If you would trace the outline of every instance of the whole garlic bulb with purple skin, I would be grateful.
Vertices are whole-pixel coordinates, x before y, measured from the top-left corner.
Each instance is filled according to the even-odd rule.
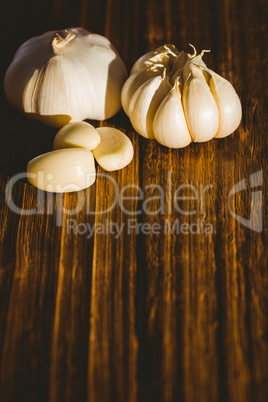
[[[30,39],[20,46],[15,55],[13,60],[6,73],[4,83],[5,94],[10,104],[30,118],[37,120],[54,127],[61,127],[71,121],[81,121],[85,119],[103,120],[112,117],[121,109],[121,101],[120,96],[122,87],[127,77],[127,70],[118,53],[108,39],[97,34],[93,34],[82,28],[69,28],[61,31],[51,31]]]
[[[204,142],[214,138],[223,138],[233,133],[241,123],[242,111],[241,103],[237,94],[231,83],[208,68],[202,60],[205,50],[198,54],[193,46],[194,52],[190,54],[178,51],[174,45],[164,45],[151,52],[147,53],[137,60],[132,69],[129,77],[123,87],[121,95],[122,105],[134,128],[137,132],[146,138],[155,139],[163,145],[172,148],[180,148],[189,145],[191,141]]]

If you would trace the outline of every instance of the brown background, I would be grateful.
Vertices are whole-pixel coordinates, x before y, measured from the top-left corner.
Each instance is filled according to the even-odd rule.
[[[134,161],[126,168],[110,174],[121,188],[128,183],[137,184],[143,189],[145,198],[157,196],[157,185],[162,186],[167,196],[182,184],[191,184],[198,189],[209,184],[213,186],[205,196],[204,212],[199,210],[200,201],[183,201],[183,210],[199,209],[195,215],[182,216],[167,207],[173,199],[167,197],[164,215],[136,214],[137,223],[158,223],[163,226],[166,220],[192,223],[200,219],[213,225],[214,235],[188,234],[125,234],[116,239],[110,234],[87,239],[86,235],[66,234],[69,215],[63,213],[62,228],[56,225],[56,211],[60,211],[60,202],[54,197],[46,198],[45,205],[51,213],[29,216],[14,214],[5,203],[4,190],[11,175],[25,170],[28,160],[51,149],[55,130],[30,121],[10,108],[1,92],[1,115],[0,182],[1,189],[0,316],[0,401],[76,402],[141,401],[212,401],[231,402],[266,401],[268,392],[268,314],[267,186],[267,105],[267,0],[202,0],[167,0],[160,2],[153,0],[84,0],[14,1],[5,4],[2,14],[1,54],[1,82],[17,48],[26,39],[51,29],[81,26],[108,37],[117,48],[129,68],[140,55],[164,43],[174,43],[180,49],[190,51],[188,43],[194,44],[198,50],[212,49],[203,59],[209,66],[232,82],[241,98],[243,106],[243,120],[236,133],[225,139],[196,144],[180,150],[172,150],[136,135],[123,111],[103,124],[122,129],[132,140],[135,151]],[[249,175],[263,170],[263,232],[257,233],[239,224],[228,212],[228,193],[236,183],[245,178],[249,189]],[[100,211],[111,202],[113,195],[111,181],[99,176],[95,185],[83,192],[93,210]],[[88,215],[85,207],[75,218],[78,223],[102,223],[106,220],[126,224],[129,218],[118,205],[106,215]],[[25,209],[37,207],[37,191],[25,181],[21,181],[14,187],[13,196],[16,203]],[[250,189],[232,197],[231,206],[238,215],[250,218]],[[65,194],[61,204],[70,209],[76,205],[76,194]],[[141,203],[135,199],[126,205],[133,213],[141,207]],[[157,198],[149,204],[152,212],[160,206]],[[168,174],[173,174],[169,186]]]

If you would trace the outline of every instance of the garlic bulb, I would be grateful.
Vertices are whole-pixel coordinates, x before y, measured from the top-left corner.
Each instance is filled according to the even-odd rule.
[[[83,28],[69,28],[62,31],[51,31],[30,39],[21,45],[6,73],[4,83],[5,94],[10,104],[15,108],[23,112],[29,117],[55,127],[61,127],[71,121],[80,121],[86,119],[104,120],[111,117],[118,112],[121,106],[120,95],[123,84],[127,76],[126,67],[117,52],[108,39],[102,36],[90,33]]]
[[[230,82],[209,69],[202,60],[205,50],[198,54],[193,46],[194,51],[193,55],[177,51],[174,45],[164,45],[142,56],[133,66],[130,77],[126,81],[122,89],[121,98],[123,109],[129,117],[134,128],[138,133],[147,138],[154,138],[162,145],[173,148],[179,148],[187,146],[192,140],[196,142],[204,142],[214,138],[223,138],[233,133],[240,124],[242,113],[241,103],[237,94]]]

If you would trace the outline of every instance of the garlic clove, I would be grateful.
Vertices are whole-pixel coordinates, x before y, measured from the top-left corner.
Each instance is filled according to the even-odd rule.
[[[60,193],[78,191],[82,190],[92,185],[95,181],[95,162],[91,151],[87,149],[73,148],[66,148],[53,151],[39,156],[30,161],[27,166],[27,177],[29,182],[36,187],[45,191]]]
[[[54,138],[53,147],[54,150],[64,148],[86,148],[91,150],[97,147],[100,142],[100,137],[97,131],[91,124],[84,122],[71,122],[60,129]]]
[[[192,67],[192,71],[184,85],[182,97],[184,112],[186,117],[186,121],[191,135],[195,142],[204,142],[213,138],[217,133],[219,126],[219,115],[217,106],[209,87],[204,79],[198,78],[198,74],[195,70],[195,67]]]
[[[141,85],[138,89],[134,94],[130,102],[129,109],[129,116],[132,124],[135,130],[140,134],[146,138],[154,139],[153,128],[153,120],[156,112],[160,104],[171,88],[168,78],[166,75],[164,69],[163,76],[159,76],[152,78]]]
[[[210,88],[215,100],[218,107],[220,124],[215,138],[222,138],[227,136],[231,134],[236,130],[239,125],[241,121],[242,115],[242,109],[240,100],[234,88],[231,83],[222,77],[211,70],[207,69],[209,74],[212,76],[209,82]]]
[[[172,148],[181,148],[187,146],[192,140],[187,126],[182,105],[181,98],[181,94],[180,85],[179,79],[177,79],[173,88],[172,89],[163,100],[157,110],[153,123],[153,129],[154,135],[157,141],[163,145]]]
[[[158,69],[160,68],[149,68],[138,72],[134,73],[128,78],[123,86],[121,94],[121,100],[122,106],[124,110],[127,115],[129,114],[129,108],[130,102],[134,94],[139,87],[145,82],[152,78],[160,75],[162,71]]]
[[[117,129],[109,127],[101,127],[96,129],[101,139],[100,144],[92,151],[94,156],[98,163],[104,170],[109,171],[113,171],[121,169],[128,165],[132,161],[134,152],[132,143],[128,137],[124,133]]]

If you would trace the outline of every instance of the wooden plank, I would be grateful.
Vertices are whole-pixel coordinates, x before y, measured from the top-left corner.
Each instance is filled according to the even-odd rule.
[[[17,400],[22,394],[25,399],[34,400],[41,390],[40,400],[45,400],[47,395],[48,377],[48,368],[50,352],[50,332],[52,313],[54,308],[53,289],[55,285],[55,268],[57,264],[58,253],[57,244],[57,230],[52,227],[50,215],[35,214],[31,216],[19,216],[18,228],[14,233],[14,239],[16,243],[14,253],[16,257],[7,310],[7,315],[2,349],[1,372],[0,379],[2,392],[6,400]],[[36,191],[27,184],[23,184],[19,189],[23,195],[23,204],[18,204],[18,196],[15,203],[22,206],[23,211],[36,207]],[[13,219],[17,219],[17,215],[12,213]],[[53,238],[53,248],[50,242]],[[39,253],[42,248],[43,253]]]
[[[88,400],[93,401],[104,400],[137,401],[137,356],[138,346],[136,332],[136,310],[135,305],[136,301],[136,272],[137,268],[136,255],[136,233],[128,230],[128,222],[132,215],[122,213],[119,202],[108,213],[101,213],[112,205],[113,198],[116,194],[115,182],[118,186],[118,191],[122,191],[127,182],[135,186],[138,182],[138,176],[139,163],[137,155],[131,165],[120,172],[111,173],[107,174],[100,169],[96,189],[96,206],[94,247],[92,281],[91,315],[90,324],[88,382]],[[125,191],[123,196],[134,197],[125,206],[130,214],[137,212],[137,205],[135,187]],[[138,148],[137,138],[132,135],[133,144]],[[106,228],[107,234],[100,234],[101,228]],[[121,235],[118,230],[122,230]]]
[[[268,309],[267,234],[267,114],[268,110],[266,78],[268,74],[267,31],[267,3],[263,0],[251,1],[167,0],[162,2],[134,0],[72,1],[36,1],[31,15],[22,6],[8,5],[8,15],[14,6],[13,25],[3,24],[10,43],[4,50],[6,64],[21,42],[46,27],[81,25],[94,32],[106,35],[119,50],[129,69],[138,57],[164,43],[174,43],[179,49],[190,50],[188,43],[196,44],[197,50],[210,48],[211,52],[204,57],[206,63],[233,83],[243,101],[243,121],[236,133],[228,138],[190,146],[179,150],[168,149],[135,133],[123,111],[103,124],[122,129],[133,142],[135,153],[133,162],[122,171],[101,175],[105,172],[99,166],[96,184],[78,195],[70,194],[60,197],[46,195],[44,202],[45,213],[26,216],[12,212],[4,198],[6,184],[12,175],[24,170],[29,159],[50,149],[56,130],[28,120],[10,108],[3,97],[3,123],[8,125],[10,134],[0,152],[0,226],[0,399],[13,402],[110,401],[177,401],[262,402],[266,401],[268,378],[267,313]],[[230,209],[237,215],[250,219],[252,191],[262,191],[263,215],[263,232],[257,233],[244,226],[231,216]],[[14,187],[13,199],[23,211],[38,206],[38,192],[24,180]],[[123,191],[133,199],[118,202],[106,213],[100,213],[113,203],[115,183],[120,192],[128,183],[134,186]],[[228,195],[232,188],[244,179],[248,189],[233,196],[228,207]],[[259,171],[264,183],[253,189],[250,176]],[[112,224],[122,229],[121,236],[111,232]],[[201,226],[214,233],[195,233]],[[36,21],[43,13],[45,17],[40,27]],[[195,197],[179,201],[178,196]],[[108,234],[100,233],[105,227]]]
[[[146,291],[145,304],[146,316],[144,321],[146,341],[143,352],[143,359],[148,362],[144,394],[141,399],[146,401],[152,394],[154,400],[172,401],[185,399],[190,401],[197,400],[218,400],[218,363],[216,269],[212,235],[184,234],[170,231],[163,236],[147,235],[144,240],[144,254],[146,277]],[[168,194],[170,186],[170,211],[165,210],[163,215],[150,217],[144,214],[143,222],[157,222],[164,231],[168,221],[172,227],[178,218],[181,224],[192,224],[209,215],[208,223],[215,225],[211,213],[215,208],[215,198],[205,197],[205,210],[200,214],[200,200],[196,203],[185,201],[182,208],[184,211],[197,210],[194,215],[178,213],[174,205],[174,194],[180,186],[190,186],[199,193],[201,187],[211,184],[210,172],[215,164],[215,144],[211,142],[207,144],[193,144],[188,148],[180,150],[169,150],[152,141],[148,142],[143,145],[143,166],[145,167],[142,179],[143,189],[151,183],[164,189],[164,193]],[[171,24],[165,14],[155,7],[153,2],[147,2],[147,23],[145,27],[145,33],[147,48],[149,50],[163,43],[166,33],[176,31],[176,15],[180,22],[183,16],[187,21],[181,31],[186,36],[191,33],[191,43],[198,45],[194,37],[199,32],[208,15],[205,4],[196,5],[195,13],[190,14],[191,4],[170,2],[165,2],[166,14],[171,7],[173,16]],[[193,196],[191,189],[187,187],[182,196]],[[154,195],[154,188],[145,192],[147,198]],[[179,10],[188,8],[182,16]],[[151,210],[157,210],[158,202]],[[203,35],[210,35],[206,30]]]

